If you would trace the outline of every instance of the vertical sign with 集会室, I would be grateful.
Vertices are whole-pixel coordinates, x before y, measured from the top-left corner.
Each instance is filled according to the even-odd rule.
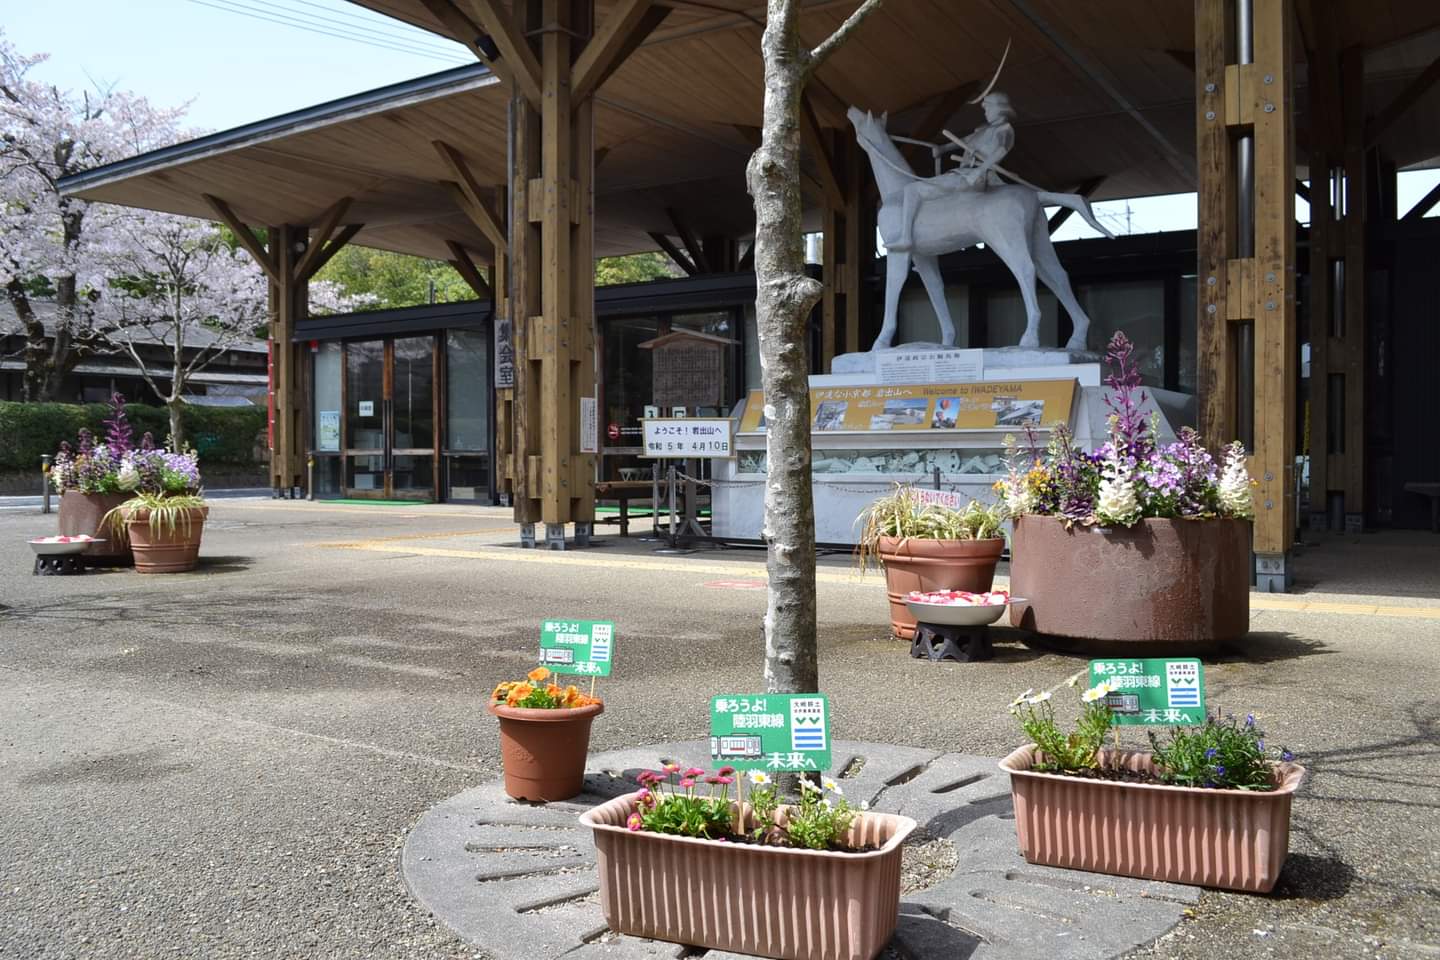
[[[711,702],[711,756],[713,761],[744,770],[763,770],[771,772],[807,772],[827,770],[831,764],[828,700],[825,695],[816,693],[794,694],[757,693],[714,696]]]
[[[1206,717],[1203,666],[1197,658],[1174,658],[1130,659],[1106,658],[1090,661],[1090,687],[1106,684],[1106,699],[1116,724],[1164,726],[1205,724]]]
[[[554,673],[601,677],[610,677],[614,651],[615,631],[613,622],[551,618],[541,622],[540,663]]]

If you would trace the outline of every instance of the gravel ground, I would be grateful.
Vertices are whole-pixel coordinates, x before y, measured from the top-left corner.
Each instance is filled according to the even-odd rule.
[[[200,573],[169,578],[110,572],[79,578],[30,578],[30,556],[13,548],[0,564],[0,873],[0,957],[441,958],[477,956],[411,902],[398,875],[398,852],[411,823],[431,805],[499,772],[493,725],[481,702],[495,681],[529,666],[541,617],[571,614],[617,621],[617,675],[600,686],[608,709],[594,731],[596,751],[704,735],[711,694],[758,688],[763,590],[754,589],[761,554],[741,551],[661,559],[636,542],[558,558],[498,546],[514,535],[501,510],[350,507],[232,501],[214,506]],[[1207,893],[1191,919],[1135,957],[1440,957],[1440,739],[1438,537],[1395,535],[1330,541],[1300,558],[1307,601],[1348,602],[1335,578],[1355,569],[1365,596],[1405,598],[1384,616],[1281,607],[1256,610],[1248,642],[1206,662],[1211,706],[1258,713],[1273,742],[1288,744],[1314,774],[1296,801],[1291,859],[1273,897]],[[850,581],[843,559],[826,562],[820,586],[822,680],[833,704],[835,736],[1000,756],[1017,742],[1005,706],[1018,690],[1056,684],[1084,661],[1027,646],[1002,631],[995,661],[977,665],[920,663],[883,635],[884,597],[878,580]],[[0,534],[14,544],[52,521],[13,510],[0,514]]]

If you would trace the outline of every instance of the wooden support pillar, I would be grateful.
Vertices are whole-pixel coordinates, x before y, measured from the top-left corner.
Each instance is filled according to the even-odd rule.
[[[1367,180],[1363,49],[1353,46],[1342,53],[1340,69],[1343,125],[1343,164],[1346,200],[1343,223],[1343,245],[1344,281],[1343,326],[1329,349],[1330,369],[1343,375],[1343,429],[1337,445],[1339,461],[1332,459],[1327,470],[1332,481],[1343,490],[1345,529],[1357,531],[1363,527],[1365,504],[1365,416],[1366,324],[1365,311]]]
[[[581,403],[596,401],[593,316],[593,115],[590,98],[574,104],[569,91],[578,38],[588,37],[593,29],[593,0],[544,0],[535,4],[515,4],[516,32],[537,46],[541,91],[538,106],[518,90],[511,102],[511,313],[516,357],[514,390],[509,410],[514,442],[509,458],[515,520],[522,525],[522,542],[536,544],[535,522],[544,522],[546,546],[564,549],[566,523],[576,523],[576,545],[587,545],[594,518],[595,453],[597,437],[581,437]]]
[[[1294,533],[1294,424],[1296,391],[1293,70],[1293,0],[1253,0],[1253,63],[1237,64],[1233,40],[1234,4],[1223,0],[1196,0],[1197,155],[1199,178],[1199,342],[1200,426],[1210,444],[1224,444],[1237,434],[1235,323],[1253,324],[1253,398],[1254,447],[1250,463],[1251,475],[1257,482],[1254,533],[1257,585],[1266,590],[1286,590],[1293,577],[1289,556]],[[1237,185],[1232,140],[1245,132],[1254,137],[1253,217],[1253,257],[1237,257]]]
[[[820,372],[827,373],[837,353],[858,351],[861,303],[860,280],[862,269],[862,226],[866,218],[863,214],[859,148],[846,132],[827,131],[819,142],[828,142],[828,157],[824,163],[831,170],[841,202],[837,206],[825,192],[820,196],[827,201],[822,217],[822,268],[823,280]]]
[[[303,252],[297,251],[308,235],[307,228],[288,224],[269,228],[270,253],[275,272],[270,285],[270,342],[273,370],[270,387],[273,407],[273,442],[271,454],[272,488],[276,496],[290,497],[296,489],[305,487],[305,447],[304,412],[307,406],[304,396],[302,367],[304,355],[293,336],[298,322],[306,316],[308,301],[308,279],[296,270]]]

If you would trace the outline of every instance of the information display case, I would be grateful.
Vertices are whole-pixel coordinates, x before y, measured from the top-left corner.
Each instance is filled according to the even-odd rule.
[[[941,384],[851,384],[811,387],[813,474],[817,542],[854,544],[857,531],[855,519],[867,505],[898,482],[932,486],[938,469],[942,488],[987,501],[995,499],[993,484],[1005,474],[1005,436],[1011,435],[1047,444],[1051,426],[1060,421],[1074,428],[1078,391],[1076,378],[996,380]],[[758,539],[763,521],[763,496],[767,470],[763,398],[753,390],[737,413],[739,425],[735,440],[736,459],[715,463],[713,499],[713,534],[719,537]]]

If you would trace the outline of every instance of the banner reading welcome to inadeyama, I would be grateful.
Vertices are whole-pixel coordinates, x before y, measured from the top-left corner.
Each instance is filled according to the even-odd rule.
[[[1075,379],[1055,380],[993,381],[934,385],[864,385],[811,388],[812,429],[816,432],[841,431],[848,432],[947,429],[1019,429],[1028,424],[1038,426],[1069,420],[1076,386]],[[750,394],[739,432],[760,432],[764,430],[763,393],[754,389]]]

